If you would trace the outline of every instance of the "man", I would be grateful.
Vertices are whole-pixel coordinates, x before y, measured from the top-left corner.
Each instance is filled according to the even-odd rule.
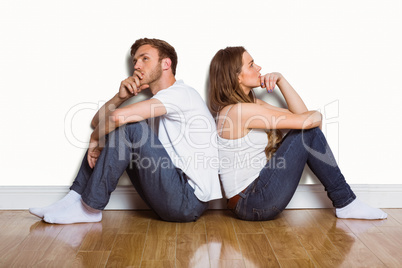
[[[216,139],[215,123],[200,95],[192,88],[175,79],[177,56],[173,47],[163,40],[143,38],[136,41],[131,47],[134,69],[134,74],[121,82],[119,92],[103,106],[93,118],[92,125],[95,129],[91,135],[89,148],[76,178],[67,195],[61,200],[47,207],[41,208],[31,208],[30,212],[50,223],[66,224],[82,222],[99,222],[102,217],[102,211],[109,201],[111,192],[115,190],[120,176],[126,170],[139,195],[164,221],[195,221],[208,207],[208,201],[222,197],[218,176],[218,168],[214,161],[218,159],[217,149],[210,143]],[[121,104],[148,87],[152,92],[153,98],[120,108]],[[145,121],[152,118],[159,118],[158,138]]]

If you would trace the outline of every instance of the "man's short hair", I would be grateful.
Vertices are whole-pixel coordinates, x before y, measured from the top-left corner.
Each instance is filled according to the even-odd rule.
[[[165,41],[157,39],[142,38],[135,41],[135,42],[131,47],[131,56],[133,57],[138,49],[140,47],[144,45],[149,45],[158,50],[159,60],[161,60],[165,58],[169,58],[172,62],[171,67],[173,75],[177,74],[176,73],[176,69],[178,60],[177,54],[175,50],[170,44]]]

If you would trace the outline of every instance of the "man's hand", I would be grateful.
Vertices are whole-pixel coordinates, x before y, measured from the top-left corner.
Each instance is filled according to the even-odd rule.
[[[143,75],[140,71],[136,70],[137,71],[134,71],[133,75],[122,81],[120,86],[119,93],[119,98],[120,98],[125,100],[133,96],[135,96],[143,90],[149,87],[150,86],[146,84],[142,85],[141,82],[142,78],[143,80]]]
[[[99,147],[99,141],[91,139],[89,145],[87,158],[89,166],[93,169],[94,168],[97,161],[103,148]]]
[[[275,87],[275,86],[280,80],[283,76],[279,73],[275,72],[271,73],[269,73],[260,77],[261,81],[261,86],[262,88],[266,88],[268,93],[272,93]]]

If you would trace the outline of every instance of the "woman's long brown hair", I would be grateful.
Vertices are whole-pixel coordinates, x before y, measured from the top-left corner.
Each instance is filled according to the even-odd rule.
[[[253,90],[252,89],[248,95],[246,95],[239,84],[238,77],[241,72],[243,63],[242,61],[243,53],[246,52],[245,47],[228,47],[218,51],[213,58],[210,64],[209,75],[209,83],[208,106],[211,112],[216,117],[223,108],[229,105],[240,103],[254,103],[256,102]],[[278,130],[273,129],[268,131],[267,130],[268,139],[268,143],[265,149],[266,158],[269,160],[278,148],[282,138],[282,133]]]

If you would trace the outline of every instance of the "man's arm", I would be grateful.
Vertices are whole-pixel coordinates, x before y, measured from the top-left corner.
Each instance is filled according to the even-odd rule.
[[[130,123],[141,121],[153,117],[157,117],[166,114],[166,109],[164,105],[157,99],[151,99],[132,104],[127,106],[123,108],[119,108],[110,113],[108,117],[103,119],[97,126],[91,135],[91,140],[98,140],[111,132],[117,128],[125,124]]]
[[[91,125],[94,130],[98,125],[101,120],[103,120],[109,116],[111,112],[112,112],[128,99],[123,99],[119,97],[119,93],[117,93],[117,94],[102,106],[97,112],[93,118],[91,122]]]
[[[141,85],[141,80],[143,77],[142,73],[136,70],[133,75],[122,81],[118,93],[101,107],[95,115],[92,120],[91,125],[94,129],[98,126],[99,122],[103,120],[108,117],[117,108],[123,103],[127,100],[136,95],[144,89],[148,88],[150,85]]]
[[[141,121],[149,118],[161,116],[167,112],[165,107],[158,99],[154,99],[147,100],[132,104],[122,108],[117,109],[113,111],[106,117],[101,120],[91,135],[89,148],[88,151],[88,162],[91,168],[94,167],[102,149],[99,145],[99,141],[105,136],[117,128],[125,124],[130,123]]]

